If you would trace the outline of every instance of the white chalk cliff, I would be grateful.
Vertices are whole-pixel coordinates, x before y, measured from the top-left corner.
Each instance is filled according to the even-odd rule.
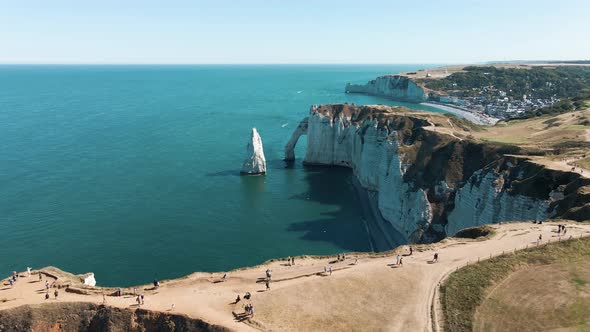
[[[411,102],[422,102],[428,100],[428,95],[423,89],[410,79],[404,76],[394,75],[385,75],[372,80],[365,84],[354,84],[348,83],[345,88],[345,92],[350,93],[360,93],[384,97],[396,100]]]
[[[544,220],[556,215],[554,193],[549,194],[570,179],[557,180],[542,187],[547,180],[539,177],[539,171],[528,171],[532,164],[513,160],[509,161],[493,149],[489,151],[473,142],[459,141],[452,137],[427,131],[420,128],[428,125],[426,120],[405,115],[394,115],[391,107],[381,106],[356,107],[348,105],[325,105],[312,107],[307,123],[307,147],[304,163],[309,164],[344,166],[352,168],[355,176],[366,190],[375,194],[370,195],[378,207],[381,219],[389,223],[410,242],[427,242],[455,234],[458,230],[468,227],[504,221],[533,220]],[[293,137],[288,146],[294,146],[302,131],[297,129]],[[286,158],[295,158],[291,150],[286,149]],[[537,178],[529,178],[528,172],[534,173]]]
[[[266,174],[266,160],[264,154],[262,140],[256,128],[252,128],[251,137],[247,144],[247,155],[242,165],[241,174],[249,175]]]

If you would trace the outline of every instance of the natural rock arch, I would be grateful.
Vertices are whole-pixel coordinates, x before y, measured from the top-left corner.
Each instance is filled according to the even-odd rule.
[[[303,135],[307,135],[308,126],[308,122],[309,118],[307,117],[302,120],[294,131],[289,141],[285,147],[285,156],[284,161],[295,161],[295,154],[294,150],[300,136]]]

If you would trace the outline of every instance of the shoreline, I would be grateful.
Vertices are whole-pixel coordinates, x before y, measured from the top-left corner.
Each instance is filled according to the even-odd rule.
[[[499,120],[495,118],[483,116],[483,115],[471,112],[453,105],[453,106],[447,104],[443,104],[431,102],[423,102],[419,104],[422,105],[432,107],[449,112],[458,116],[466,119],[476,124],[481,125],[486,125],[488,126],[495,125]]]

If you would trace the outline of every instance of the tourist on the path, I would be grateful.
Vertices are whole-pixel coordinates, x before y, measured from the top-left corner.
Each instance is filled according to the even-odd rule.
[[[171,306],[171,311],[174,311],[175,306],[174,302]]]
[[[250,316],[253,317],[254,316],[254,312],[253,305],[250,305]]]
[[[48,300],[50,297],[49,292],[46,292],[45,296],[45,300]]]
[[[38,274],[39,278],[39,282],[43,281],[42,280],[42,274],[40,271]]]
[[[9,279],[10,288],[11,286],[12,288],[14,281],[11,279]]]
[[[49,290],[49,283],[46,279],[45,286],[46,290]]]
[[[144,294],[142,294],[140,295],[141,299],[141,303],[143,306],[144,302]]]
[[[399,266],[403,266],[403,257],[401,257],[399,262]]]
[[[342,260],[343,262],[346,258],[345,254],[342,254]]]
[[[54,291],[55,300],[56,299],[57,301],[58,295],[59,293],[57,289]]]
[[[340,253],[339,255],[338,253],[337,260],[338,261],[342,260],[341,259]]]
[[[224,273],[223,278],[222,276],[222,281],[225,282],[226,281],[227,273]]]
[[[241,301],[240,295],[238,294],[236,299],[234,303],[235,304],[236,304]]]
[[[292,257],[291,260],[292,265],[295,265],[295,257]]]
[[[332,268],[330,265],[329,270],[329,274],[332,275]]]
[[[327,274],[327,266],[324,266],[324,274]]]
[[[266,271],[266,276],[269,281],[271,278],[271,271],[272,270],[268,269]]]
[[[408,254],[411,256],[413,253],[413,249],[410,245],[409,250],[410,253]]]
[[[435,252],[434,255],[433,262],[438,262],[438,252]]]
[[[400,263],[400,257],[399,253],[396,257],[396,265],[399,265]]]
[[[31,275],[31,267],[27,267],[27,272],[29,278]]]
[[[122,296],[122,289],[119,287],[117,292],[118,296]]]
[[[250,292],[246,292],[244,296],[245,299],[249,300],[251,297],[251,296]]]
[[[133,293],[134,297],[136,295],[138,294],[136,294],[137,290],[136,288],[133,288]]]
[[[354,265],[357,265],[358,261],[358,259],[355,259]]]
[[[266,290],[270,290],[270,282],[268,280],[265,282],[266,286]]]
[[[136,298],[136,301],[139,307],[141,304],[141,300],[139,294]]]

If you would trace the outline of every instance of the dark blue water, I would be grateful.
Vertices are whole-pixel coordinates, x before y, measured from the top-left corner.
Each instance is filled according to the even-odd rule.
[[[301,118],[306,117],[310,104],[342,102],[400,104],[377,98],[342,93],[345,82],[364,82],[382,74],[414,70],[427,66],[319,66],[0,66],[0,240],[3,250],[0,260],[0,274],[52,265],[76,273],[94,271],[100,285],[127,285],[180,276],[196,271],[220,271],[259,263],[269,258],[305,254],[327,254],[348,251],[368,251],[370,247],[348,169],[302,168],[299,159],[291,169],[282,162],[284,145]],[[251,127],[257,127],[262,137],[268,165],[266,177],[242,177],[238,175]],[[297,148],[297,157],[303,157],[306,142],[304,137]]]

